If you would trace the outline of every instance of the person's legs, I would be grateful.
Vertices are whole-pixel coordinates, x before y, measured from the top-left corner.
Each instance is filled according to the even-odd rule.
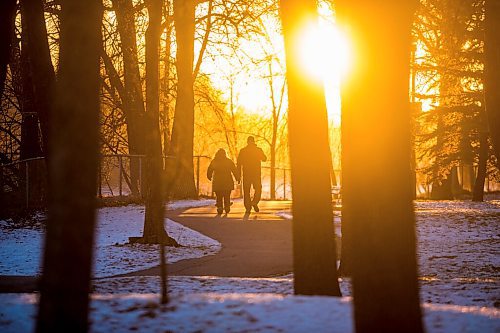
[[[231,206],[230,197],[231,192],[229,189],[228,191],[224,191],[223,197],[224,205],[224,209],[226,213],[229,213],[230,211],[230,204]]]
[[[262,183],[260,177],[256,177],[253,182],[254,192],[254,196],[252,201],[252,205],[255,211],[258,212],[259,212],[258,202],[259,203],[260,202],[262,190]]]
[[[250,195],[251,182],[249,179],[243,178],[243,191],[244,205],[246,209],[247,213],[248,212],[251,210],[252,206],[252,201]]]
[[[217,213],[220,214],[223,212],[223,191],[216,191],[216,201]]]

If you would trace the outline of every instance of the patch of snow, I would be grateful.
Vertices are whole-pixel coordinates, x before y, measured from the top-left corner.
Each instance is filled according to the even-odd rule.
[[[130,205],[122,207],[107,207],[97,210],[97,225],[96,229],[94,275],[98,277],[116,275],[149,268],[159,264],[157,245],[134,244],[127,243],[129,237],[142,235],[144,216],[144,206]],[[41,273],[42,267],[41,262],[43,238],[44,234],[42,229],[10,229],[2,228],[0,235],[0,275],[37,275]],[[167,251],[167,261],[171,263],[185,259],[198,258],[209,255],[213,255],[220,251],[221,244],[214,240],[171,220],[167,219],[165,221],[167,232],[183,246],[178,248],[169,247]],[[190,207],[191,201],[180,201],[179,206]],[[208,200],[199,200],[198,203],[204,202],[206,204]]]
[[[352,299],[348,297],[288,296],[273,294],[234,294],[202,293],[172,296],[168,305],[158,304],[159,294],[93,295],[90,305],[90,332],[122,332],[126,331],[159,332],[167,331],[176,332],[353,332],[353,318]],[[495,333],[500,327],[500,311],[493,308],[423,304],[424,322],[428,333],[468,332]],[[0,327],[4,333],[14,332],[19,333],[33,331],[35,314],[38,295],[0,294]]]
[[[215,199],[201,199],[199,200],[180,200],[172,201],[167,204],[167,206],[169,210],[173,210],[187,208],[196,207],[209,206],[213,206],[215,203]]]
[[[290,211],[279,211],[274,214],[288,220],[292,220],[293,218],[292,212]]]

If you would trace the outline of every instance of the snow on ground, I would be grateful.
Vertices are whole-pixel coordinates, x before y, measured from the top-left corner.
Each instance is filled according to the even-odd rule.
[[[293,276],[271,278],[169,277],[169,290],[172,300],[166,307],[158,306],[159,278],[142,276],[137,277],[103,278],[94,280],[91,319],[95,324],[90,331],[99,332],[137,330],[148,332],[225,332],[304,332],[314,330],[318,332],[352,332],[352,306],[349,298],[311,297],[293,297]],[[500,200],[491,200],[482,204],[463,201],[448,201],[442,202],[420,201],[415,202],[421,291],[425,323],[428,332],[500,332],[500,215]],[[141,235],[143,207],[137,206],[103,208],[99,212],[99,252],[103,252],[102,262],[97,264],[96,275],[103,276],[109,274],[102,267],[114,260],[109,266],[120,264],[124,257],[133,260],[139,257],[131,254],[141,251],[141,261],[150,254],[152,259],[157,257],[157,249],[136,249],[130,245],[113,245],[126,242],[129,236]],[[6,222],[0,222],[0,275],[14,263],[22,268],[33,267],[40,252],[40,231],[27,229],[14,237]],[[35,295],[0,294],[0,331],[5,332],[32,332],[37,299]],[[182,226],[168,223],[169,233],[182,243],[197,247],[198,255],[218,249],[221,245]],[[349,280],[343,279],[340,283],[344,297],[351,294]],[[336,232],[340,234],[340,216],[337,211],[334,220]],[[281,216],[291,218],[291,212],[279,212]],[[129,267],[128,262],[118,270]],[[214,204],[212,199],[203,205]],[[181,208],[180,204],[169,209]]]
[[[419,275],[422,301],[429,303],[495,307],[500,308],[500,200],[489,200],[481,203],[466,201],[415,201],[417,249],[419,264]],[[340,219],[339,212],[335,211],[334,216],[335,232],[341,236]],[[277,214],[284,218],[291,219],[292,215],[290,211],[282,211]]]
[[[153,267],[158,264],[158,245],[128,244],[128,237],[142,235],[144,212],[144,206],[130,205],[123,207],[107,207],[99,209],[97,213],[96,254],[94,273],[95,277],[111,276]],[[0,221],[0,275],[36,275],[41,273],[41,263],[43,235],[43,228],[25,229],[9,228],[8,221]],[[166,218],[166,227],[170,235],[178,241],[183,247],[175,248],[171,247],[167,252],[167,262],[176,262],[180,260],[200,257],[217,253],[222,245],[216,241]],[[174,209],[199,205],[213,204],[213,200],[191,200],[175,202],[169,208]]]
[[[130,331],[153,332],[314,332],[353,332],[352,298],[286,296],[275,294],[241,294],[195,293],[190,294],[174,296],[167,305],[158,305],[158,294],[93,295],[90,307],[90,332],[121,332]],[[424,323],[428,333],[469,332],[494,333],[500,330],[500,311],[494,309],[432,304],[423,305]],[[0,326],[3,333],[16,332],[32,332],[38,295],[34,294],[1,294]]]
[[[428,302],[446,304],[500,307],[500,200],[493,200],[482,203],[477,203],[466,201],[416,201],[417,239],[417,250],[419,262],[419,271],[422,294],[422,300]]]

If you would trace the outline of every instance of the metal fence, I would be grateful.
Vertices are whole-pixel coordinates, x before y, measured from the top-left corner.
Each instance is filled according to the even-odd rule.
[[[28,208],[37,208],[44,205],[47,191],[47,170],[44,158],[33,158],[12,163],[0,165],[0,207],[3,211],[6,207]],[[99,173],[97,196],[104,198],[109,197],[142,197],[144,155],[129,155],[119,154],[117,155],[102,155]],[[212,197],[212,183],[207,179],[206,174],[211,158],[207,156],[193,156],[195,183],[198,195]],[[292,199],[291,186],[291,176],[289,168],[277,167],[275,171],[275,177],[274,198],[278,200],[288,200]],[[262,168],[262,199],[271,199],[271,168],[265,164]],[[429,198],[432,187],[428,179],[417,179],[417,198]],[[487,180],[485,184],[485,192],[500,191],[500,183]],[[457,168],[459,184],[460,188],[467,189],[465,183],[467,179],[462,169]],[[242,196],[241,185],[235,184],[235,189],[231,195],[236,198]],[[332,198],[341,198],[340,186],[332,187]],[[340,183],[340,170],[335,170],[338,185]],[[165,166],[169,157],[164,157]]]
[[[47,169],[45,159],[42,157],[18,161],[8,164],[0,165],[0,207],[16,206],[22,208],[38,208],[43,206],[46,200],[47,184]],[[142,196],[143,192],[144,174],[143,170],[145,157],[140,155],[115,154],[117,155],[102,155],[97,183],[97,191],[96,195],[100,198]],[[198,195],[212,197],[212,183],[206,178],[207,170],[212,158],[206,156],[193,156],[195,183]],[[275,200],[291,199],[290,168],[276,168],[275,187]],[[263,184],[262,199],[271,199],[270,179],[271,175],[271,168],[263,165],[262,172],[262,180]],[[233,198],[242,197],[241,184],[235,184],[235,189],[232,193]],[[170,157],[164,157],[164,166],[167,161]]]

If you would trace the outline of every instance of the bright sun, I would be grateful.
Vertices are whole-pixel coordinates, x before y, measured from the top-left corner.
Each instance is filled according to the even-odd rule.
[[[334,24],[330,22],[320,20],[317,24],[310,24],[304,28],[298,38],[300,47],[298,51],[301,64],[309,75],[321,79],[325,81],[332,80],[338,81],[348,70],[350,63],[350,53],[348,40]]]

